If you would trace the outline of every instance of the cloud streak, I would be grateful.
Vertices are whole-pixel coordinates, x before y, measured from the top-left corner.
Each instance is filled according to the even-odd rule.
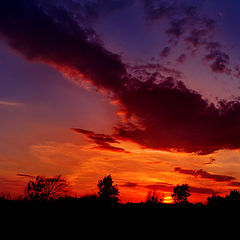
[[[167,182],[162,182],[151,184],[146,185],[133,182],[127,182],[123,184],[120,186],[128,188],[143,187],[149,189],[149,190],[167,192],[172,193],[175,186],[173,184],[165,183]],[[190,186],[190,191],[191,193],[204,194],[215,194],[220,193],[210,188],[198,187]]]
[[[225,175],[221,175],[213,174],[207,172],[201,169],[200,170],[184,169],[180,167],[176,167],[175,169],[174,167],[174,171],[182,174],[190,175],[198,177],[203,179],[207,179],[212,180],[218,182],[226,182],[230,181],[235,180],[235,177]]]
[[[35,179],[33,178],[37,178],[35,176],[27,174],[21,173],[17,173],[17,176],[28,178]]]
[[[97,149],[100,150],[118,152],[129,153],[129,152],[122,148],[113,146],[110,144],[117,143],[119,144],[119,141],[116,141],[112,136],[103,134],[98,134],[91,131],[86,130],[82,129],[72,128],[71,130],[78,133],[84,134],[88,138],[90,142],[92,142],[96,144],[96,147],[93,147],[93,149]]]
[[[11,101],[0,100],[0,106],[3,105],[1,106],[5,106],[16,107],[24,105],[23,104],[19,102],[15,102]]]
[[[174,185],[162,182],[161,183],[146,185],[145,187],[148,189],[156,191],[171,192],[173,192]],[[210,188],[198,187],[190,186],[190,191],[191,193],[204,194],[216,194],[219,193]]]

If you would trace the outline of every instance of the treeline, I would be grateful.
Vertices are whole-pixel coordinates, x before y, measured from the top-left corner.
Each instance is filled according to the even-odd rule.
[[[191,203],[187,200],[191,196],[190,187],[188,184],[177,185],[173,190],[172,196],[174,203],[172,204],[165,204],[156,191],[149,191],[144,202],[138,203],[126,203],[124,204],[120,202],[119,195],[120,195],[118,186],[114,183],[111,174],[99,180],[97,185],[98,191],[97,195],[92,195],[81,197],[75,196],[71,196],[71,187],[64,177],[60,175],[52,178],[48,178],[41,176],[37,176],[35,180],[30,180],[27,184],[24,191],[24,197],[21,199],[12,199],[9,193],[0,193],[0,207],[41,207],[48,207],[75,208],[73,209],[91,207],[91,208],[112,207],[139,208],[195,208],[229,207],[240,208],[240,192],[237,190],[232,190],[227,196],[213,195],[207,198],[207,204],[199,203]]]

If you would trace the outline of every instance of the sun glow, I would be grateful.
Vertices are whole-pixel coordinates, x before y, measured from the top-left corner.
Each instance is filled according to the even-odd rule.
[[[174,202],[171,196],[170,195],[168,196],[164,196],[163,200],[163,204],[164,203],[170,204]]]

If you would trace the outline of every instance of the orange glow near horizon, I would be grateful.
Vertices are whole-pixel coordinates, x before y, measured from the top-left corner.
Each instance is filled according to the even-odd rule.
[[[32,144],[28,149],[28,154],[23,156],[17,161],[12,158],[12,169],[4,170],[0,170],[2,178],[2,182],[0,192],[9,192],[14,196],[23,195],[25,186],[29,178],[23,174],[35,176],[40,175],[51,177],[60,174],[64,176],[69,181],[72,186],[72,194],[80,196],[95,194],[97,193],[97,182],[108,174],[112,175],[114,183],[118,185],[120,193],[120,199],[122,203],[131,202],[138,202],[145,201],[149,190],[155,189],[162,196],[164,203],[172,203],[171,193],[174,185],[186,183],[193,187],[199,191],[209,189],[215,190],[221,194],[225,194],[235,187],[228,187],[229,182],[218,182],[205,178],[201,178],[198,176],[182,174],[174,171],[174,168],[181,166],[184,169],[190,169],[197,170],[202,169],[212,175],[229,175],[235,177],[235,183],[239,180],[240,176],[237,170],[240,164],[231,160],[239,157],[239,151],[221,151],[209,156],[200,156],[192,154],[182,153],[175,153],[157,150],[147,149],[142,149],[139,145],[129,141],[126,142],[122,140],[118,143],[113,144],[113,146],[120,147],[130,152],[130,153],[108,151],[94,148],[95,144],[88,143],[85,136],[77,135],[68,129],[69,138],[70,142],[64,142],[64,138],[60,138],[50,142],[46,141],[38,144]],[[189,201],[194,202],[205,202],[210,193],[202,193],[192,192]],[[19,172],[23,175],[16,176]]]

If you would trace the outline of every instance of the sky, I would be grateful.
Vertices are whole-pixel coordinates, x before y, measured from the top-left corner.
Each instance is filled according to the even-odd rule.
[[[204,201],[212,194],[226,195],[229,191],[240,187],[240,81],[239,12],[240,2],[231,0],[51,0],[2,0],[0,11],[0,192],[9,192],[14,196],[22,195],[27,182],[37,176],[55,176],[61,174],[72,184],[72,193],[82,196],[89,194],[96,194],[98,180],[111,173],[114,182],[118,185],[122,202],[136,202],[145,201],[148,191],[157,191],[164,202],[171,202],[172,188],[178,184],[189,184],[191,193],[189,200],[193,202]]]

